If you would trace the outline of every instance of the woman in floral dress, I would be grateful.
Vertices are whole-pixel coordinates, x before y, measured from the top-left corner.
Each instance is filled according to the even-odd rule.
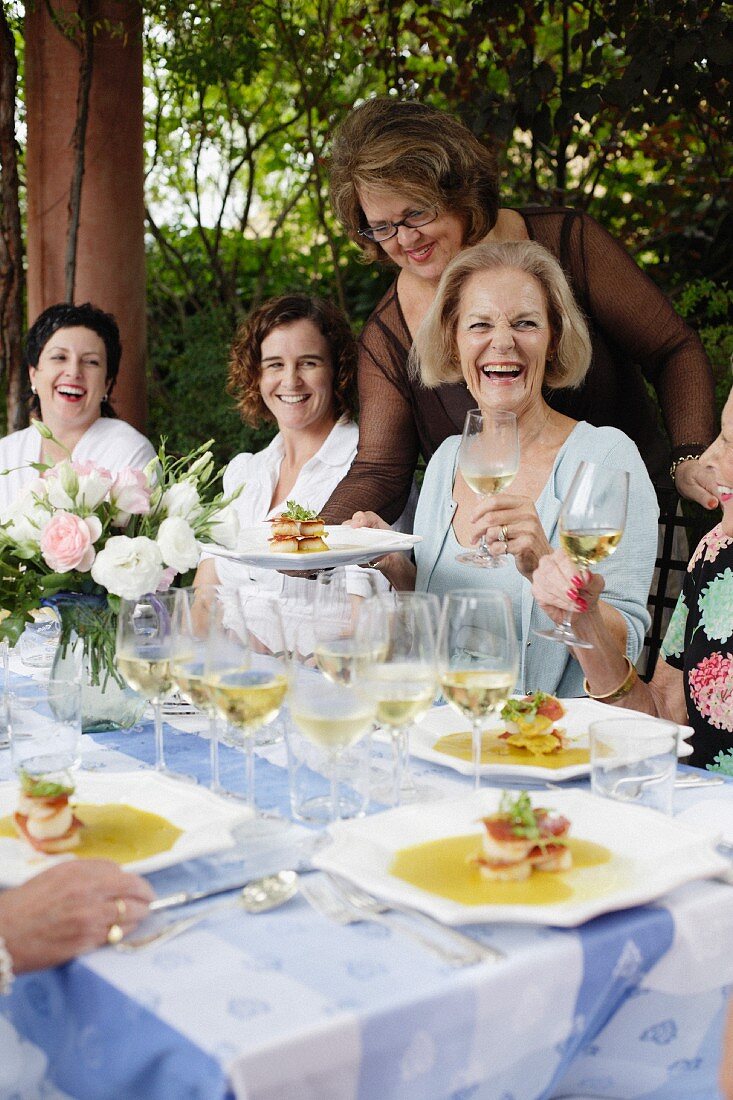
[[[733,391],[723,409],[720,435],[701,457],[700,464],[708,467],[716,479],[723,520],[704,536],[690,560],[680,595],[664,641],[653,679],[648,685],[641,682],[627,658],[623,657],[606,633],[597,607],[604,585],[601,575],[580,572],[560,550],[542,558],[533,578],[533,594],[544,610],[558,622],[568,610],[576,613],[574,627],[579,636],[593,643],[594,649],[575,651],[585,674],[585,687],[590,697],[694,726],[693,754],[686,762],[702,768],[715,762],[717,755],[733,749]]]

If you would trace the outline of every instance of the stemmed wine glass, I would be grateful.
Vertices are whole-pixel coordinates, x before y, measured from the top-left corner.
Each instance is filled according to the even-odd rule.
[[[256,731],[276,718],[281,708],[287,691],[289,658],[286,648],[279,604],[275,599],[253,596],[247,589],[227,590],[228,598],[221,598],[210,605],[206,648],[205,652],[203,684],[220,718],[241,735],[246,755],[246,805],[258,816],[255,798],[254,742]],[[230,599],[236,601],[237,607],[229,607]],[[230,614],[235,612],[230,625]]]
[[[320,574],[317,579],[312,609],[311,638],[304,624],[300,627],[298,639],[304,653],[312,652],[317,668],[332,682],[349,684],[353,681],[354,670],[364,646],[363,636],[356,633],[356,624],[364,605],[377,594],[377,570],[355,567],[340,567]]]
[[[625,526],[628,502],[629,472],[582,461],[578,467],[563,502],[559,518],[559,537],[562,548],[571,560],[584,569],[603,560],[614,552],[620,542]],[[539,636],[551,639],[572,647],[589,649],[593,647],[590,643],[577,638],[572,628],[572,615],[568,612],[561,623],[553,628],[534,632]]]
[[[118,620],[116,648],[116,665],[127,683],[149,701],[153,707],[155,738],[155,771],[171,774],[166,767],[164,753],[162,719],[162,703],[173,687],[171,660],[173,642],[172,623],[176,591],[169,591],[164,593],[149,593],[136,600],[121,599]]]
[[[205,584],[177,589],[172,628],[173,642],[171,671],[175,687],[188,702],[209,719],[210,789],[216,793],[222,793],[219,766],[219,740],[217,714],[204,680],[206,655],[211,607],[219,598],[220,586]]]
[[[375,800],[397,805],[421,797],[410,774],[408,737],[411,726],[426,714],[434,701],[437,685],[435,637],[439,608],[437,597],[428,593],[402,592],[377,597],[362,609],[357,625],[357,636],[361,644],[355,671],[355,680],[360,689],[376,702],[376,723],[390,733],[393,753],[393,779],[391,792],[373,791]]]
[[[498,713],[511,694],[516,682],[519,664],[517,639],[510,600],[504,593],[479,590],[461,590],[448,593],[444,599],[438,634],[438,668],[442,692],[449,705],[457,712],[470,720],[472,729],[472,752],[475,789],[480,787],[483,724],[489,715]]]
[[[486,412],[476,409],[467,412],[458,455],[458,466],[465,482],[478,496],[483,498],[500,492],[512,483],[518,471],[520,451],[516,415],[511,412],[500,411]],[[496,568],[506,565],[506,554],[494,558],[489,551],[484,532],[481,537],[478,550],[463,552],[455,558],[460,562],[486,568]]]
[[[347,750],[369,735],[374,723],[376,712],[376,703],[369,695],[340,674],[332,678],[326,678],[322,672],[312,666],[302,652],[308,648],[307,640],[301,639],[296,645],[297,658],[291,662],[288,701],[290,718],[302,737],[327,756],[325,771],[329,780],[329,796],[311,800],[310,815],[327,812],[327,820],[332,823],[349,812],[347,795],[342,803],[340,785],[344,768],[342,762]]]

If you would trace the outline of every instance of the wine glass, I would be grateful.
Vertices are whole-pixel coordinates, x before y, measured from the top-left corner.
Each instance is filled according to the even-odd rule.
[[[227,590],[228,598],[218,599],[210,605],[204,664],[203,684],[219,717],[241,736],[246,756],[246,788],[245,801],[255,817],[266,816],[258,814],[255,798],[254,741],[257,730],[275,719],[281,708],[287,690],[289,658],[285,646],[283,626],[278,602],[274,599],[252,595],[248,589]],[[232,609],[228,606],[232,599],[237,606]]]
[[[173,638],[171,629],[176,595],[174,590],[163,593],[149,593],[136,600],[121,599],[118,620],[116,651],[116,665],[127,683],[147,699],[153,707],[155,736],[155,771],[171,774],[165,765],[162,722],[162,703],[173,687],[171,660]]]
[[[329,795],[310,799],[308,808],[309,820],[313,820],[326,810],[328,822],[332,822],[353,814],[353,800],[345,790],[342,798],[340,783],[344,777],[342,762],[348,749],[354,746],[371,732],[376,713],[375,701],[353,684],[340,678],[328,679],[317,669],[302,661],[293,661],[291,665],[288,701],[292,723],[303,739],[326,756],[325,771],[329,780]],[[293,755],[304,755],[294,742],[292,730],[288,734],[289,752]],[[305,753],[311,770],[319,764]],[[307,648],[307,643],[303,641],[298,648]]]
[[[443,604],[438,635],[438,669],[443,696],[453,709],[470,720],[472,729],[472,753],[475,789],[480,787],[483,724],[488,716],[499,712],[513,691],[517,678],[519,663],[517,639],[510,600],[504,593],[479,590],[460,590],[446,594]]]
[[[208,716],[209,730],[210,789],[217,793],[223,793],[220,777],[219,762],[219,740],[217,714],[204,680],[205,663],[211,607],[219,598],[220,588],[216,585],[205,584],[177,589],[172,628],[173,642],[171,671],[175,687],[187,701],[199,711]]]
[[[497,411],[483,411],[476,409],[467,412],[458,455],[458,465],[464,480],[475,494],[483,498],[500,492],[512,483],[518,471],[520,451],[516,416],[513,412]],[[506,565],[506,553],[500,557],[491,557],[483,532],[477,551],[467,551],[457,555],[456,561],[486,568],[496,568]]]
[[[393,761],[392,791],[374,792],[375,800],[395,804],[418,799],[420,795],[409,772],[409,729],[427,713],[434,701],[437,685],[435,638],[439,609],[437,596],[425,593],[401,592],[377,597],[363,607],[357,622],[357,637],[360,641],[360,650],[354,671],[356,684],[376,703],[376,723],[391,735]]]
[[[620,542],[625,526],[628,502],[629,472],[582,461],[579,465],[563,502],[559,518],[559,537],[562,548],[571,560],[584,569],[603,560],[614,552]],[[572,628],[572,616],[569,611],[559,625],[547,630],[535,631],[537,635],[574,647],[587,649],[594,648],[590,643],[577,638]]]
[[[364,605],[377,594],[380,575],[377,570],[355,567],[341,567],[319,574],[316,580],[310,632],[303,623],[298,633],[298,645],[304,654],[312,653],[316,666],[331,682],[349,684],[353,681],[354,670],[364,646],[364,635],[356,635],[356,623]]]

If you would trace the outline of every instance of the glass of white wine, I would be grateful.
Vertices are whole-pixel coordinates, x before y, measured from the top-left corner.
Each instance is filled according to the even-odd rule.
[[[445,595],[438,634],[438,668],[443,696],[452,708],[471,722],[474,785],[477,790],[480,786],[483,727],[488,717],[499,712],[513,691],[517,679],[519,663],[517,639],[510,600],[504,593],[478,590],[459,590]]]
[[[578,467],[563,502],[558,523],[560,545],[571,560],[584,569],[602,561],[613,553],[621,541],[626,521],[629,486],[629,472],[610,468],[582,460]],[[572,615],[568,612],[560,624],[551,629],[534,632],[539,636],[551,639],[576,648],[594,648],[591,644],[578,638],[572,628]]]
[[[312,652],[316,666],[331,682],[348,684],[352,682],[356,664],[362,655],[363,638],[356,633],[356,623],[364,605],[377,594],[379,573],[375,570],[355,566],[337,568],[320,574],[316,580],[310,631],[303,624],[299,629],[298,644],[306,652]]]
[[[168,772],[165,762],[162,721],[162,702],[174,687],[171,666],[173,613],[176,595],[174,590],[163,593],[149,593],[136,600],[120,600],[116,647],[116,665],[127,683],[151,703],[154,716],[155,744],[155,771]]]
[[[224,599],[226,590],[216,585],[205,584],[177,589],[173,620],[172,675],[175,687],[188,702],[209,719],[210,789],[216,793],[223,793],[220,777],[219,760],[219,736],[217,714],[204,679],[206,654],[211,608],[221,595]]]
[[[439,611],[439,601],[433,593],[399,592],[377,597],[364,607],[357,623],[357,637],[361,642],[361,651],[355,669],[355,684],[376,703],[376,724],[391,735],[393,762],[391,790],[373,792],[375,800],[395,805],[419,799],[421,795],[412,778],[409,765],[409,733],[411,726],[425,715],[435,700],[437,678],[435,638]]]
[[[463,478],[474,493],[483,498],[500,492],[510,486],[518,472],[520,452],[516,414],[506,411],[483,411],[475,409],[467,411],[458,457],[458,465]],[[492,557],[483,532],[477,551],[465,551],[456,557],[457,561],[485,568],[496,568],[506,565],[506,553],[500,557]]]
[[[291,723],[309,747],[305,754],[294,742],[292,730],[288,732],[289,753],[292,759],[291,782],[296,783],[298,758],[307,762],[310,776],[322,769],[329,779],[329,795],[312,795],[300,808],[300,814],[313,821],[333,822],[359,811],[360,802],[356,790],[358,776],[348,776],[348,765],[342,766],[349,757],[348,751],[370,734],[375,718],[376,702],[357,687],[339,678],[331,680],[307,663],[292,661],[288,701]],[[297,794],[291,791],[291,799],[297,800]]]
[[[242,741],[246,756],[245,802],[256,818],[254,740],[257,730],[275,719],[284,701],[288,683],[289,656],[286,650],[279,604],[275,599],[254,596],[246,589],[226,589],[226,598],[219,599],[210,605],[203,683],[217,714]],[[237,600],[238,608],[229,607],[230,600]]]

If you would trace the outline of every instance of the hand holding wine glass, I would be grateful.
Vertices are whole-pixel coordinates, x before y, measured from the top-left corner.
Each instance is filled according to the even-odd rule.
[[[500,492],[511,485],[519,469],[519,441],[516,415],[511,412],[485,412],[475,409],[467,411],[458,457],[458,466],[465,482],[480,497],[486,497]],[[468,551],[457,556],[456,561],[481,567],[496,568],[506,564],[506,553],[500,557],[492,557],[483,532],[477,551]]]
[[[625,526],[628,502],[629,482],[628,472],[583,461],[579,465],[563,503],[559,519],[559,536],[561,547],[570,559],[584,570],[610,556],[620,543]],[[575,648],[593,648],[591,644],[577,637],[572,627],[572,615],[568,613],[560,624],[551,630],[535,632],[539,635]]]
[[[452,708],[471,722],[475,789],[480,785],[483,725],[488,717],[499,712],[513,691],[519,668],[518,647],[510,600],[501,592],[464,590],[449,593],[444,599],[438,635],[438,668],[443,695]]]

